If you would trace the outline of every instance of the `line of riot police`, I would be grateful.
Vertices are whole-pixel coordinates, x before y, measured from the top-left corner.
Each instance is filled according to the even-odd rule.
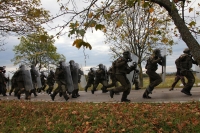
[[[87,93],[88,88],[92,86],[91,93],[94,94],[99,84],[103,85],[101,89],[103,94],[110,91],[110,97],[112,98],[122,92],[121,102],[129,102],[131,101],[127,98],[134,84],[136,90],[140,89],[138,82],[138,75],[139,71],[137,67],[138,57],[128,51],[124,51],[122,56],[113,61],[111,67],[107,70],[106,66],[102,64],[98,64],[98,68],[92,67],[88,73],[87,83],[83,71],[79,68],[79,64],[72,60],[67,63],[64,61],[60,61],[55,73],[51,70],[48,76],[46,76],[42,72],[40,76],[39,73],[32,64],[30,72],[24,65],[21,65],[19,70],[13,75],[11,82],[12,84],[11,89],[9,94],[11,95],[12,91],[15,90],[15,94],[20,100],[20,95],[25,92],[25,99],[30,99],[32,93],[37,97],[36,90],[37,88],[38,92],[46,91],[54,102],[56,95],[63,96],[66,101],[70,98],[69,95],[71,95],[71,98],[77,98],[80,96],[79,91],[79,84]],[[143,94],[143,98],[152,98],[148,95],[151,94],[155,87],[165,80],[166,68],[166,52],[164,49],[164,53],[161,53],[160,49],[154,49],[152,55],[148,57],[147,63],[145,67],[147,70],[146,72],[149,77],[150,82]],[[193,86],[194,78],[192,78],[192,84],[188,78],[188,82],[181,92],[185,93],[187,95],[191,95],[190,91],[192,86]],[[158,69],[158,64],[162,66],[162,77],[155,71]],[[184,59],[182,64],[188,63]],[[189,65],[191,69],[191,66],[192,58]],[[55,82],[58,85],[55,88]],[[1,93],[3,94],[2,87],[1,88]],[[188,56],[188,60],[192,57]],[[48,84],[48,87],[45,91],[45,89]],[[187,78],[186,73],[184,76]]]

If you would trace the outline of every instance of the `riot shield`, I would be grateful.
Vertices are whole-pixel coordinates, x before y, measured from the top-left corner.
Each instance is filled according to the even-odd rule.
[[[83,71],[79,69],[79,75],[81,76],[80,79],[80,85],[82,88],[86,88],[85,87],[87,84],[84,73]]]
[[[73,64],[76,66],[71,66],[72,70],[71,69],[71,74],[74,87],[74,90],[78,89],[78,73],[79,69],[78,71],[79,67],[79,64],[77,63]]]
[[[20,71],[22,71],[23,80],[24,82],[25,90],[29,90],[28,91],[33,89],[33,85],[30,71],[26,68],[25,69],[25,65],[24,68],[20,68]]]
[[[200,67],[196,65],[195,66],[196,77],[199,79],[200,79]]]
[[[65,64],[67,63],[63,62],[62,65],[64,72],[64,73],[66,84],[68,91],[68,92],[72,92],[74,89],[73,80],[72,79],[70,67],[69,63]]]
[[[36,78],[37,82],[37,88],[41,88],[42,86],[41,80],[39,72],[39,70],[35,70],[37,71],[37,80]]]
[[[166,72],[166,48],[164,48],[161,50],[162,62],[162,82],[165,82]]]
[[[108,83],[109,79],[108,72],[107,73],[107,68],[104,64],[103,68],[104,67],[105,74],[105,78],[107,81]]]
[[[133,85],[133,80],[135,72],[134,70],[132,71],[128,74],[126,74],[126,76],[128,79],[131,85],[131,89]],[[137,63],[138,62],[138,58],[135,54],[131,53],[131,57],[132,61],[130,62],[128,62],[129,67],[130,66],[135,62]]]

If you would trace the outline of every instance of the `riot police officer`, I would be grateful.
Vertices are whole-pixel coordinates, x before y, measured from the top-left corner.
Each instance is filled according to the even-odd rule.
[[[180,61],[180,72],[187,80],[187,82],[181,91],[183,93],[190,96],[193,95],[190,92],[192,88],[194,83],[195,83],[195,78],[191,70],[190,72],[191,67],[192,69],[192,64],[194,64],[198,65],[198,63],[192,59],[192,58],[189,48],[185,48],[183,52],[185,54],[183,54],[179,57]]]
[[[117,81],[119,81],[121,85],[121,86],[115,88],[110,90],[110,96],[112,99],[116,91],[117,92],[123,92],[121,100],[121,102],[130,102],[130,100],[126,97],[130,94],[131,88],[131,84],[126,75],[127,74],[136,69],[135,65],[129,67],[128,62],[131,62],[132,61],[131,57],[131,53],[129,51],[125,51],[124,53],[123,51],[123,57],[119,57],[118,59],[113,62],[114,71]]]
[[[43,73],[45,72],[41,72],[40,79],[41,79],[41,83],[42,87],[40,88],[38,88],[38,91],[40,94],[41,90],[45,91],[46,85],[46,78],[47,78],[45,74]]]
[[[158,73],[156,73],[156,71],[158,68],[158,64],[161,65],[164,63],[162,61],[163,57],[161,55],[160,49],[154,49],[153,51],[153,55],[148,58],[147,63],[145,67],[147,70],[146,72],[149,77],[149,81],[150,81],[149,85],[146,89],[143,95],[143,99],[144,98],[150,99],[151,97],[148,95],[151,94],[154,88],[155,87],[161,83],[162,81],[162,79]]]
[[[34,65],[31,65],[31,67],[30,71],[33,85],[33,89],[30,91],[30,95],[33,93],[35,97],[37,96],[36,92],[37,82],[37,78],[39,75],[37,71],[36,70]]]
[[[102,93],[104,93],[108,92],[107,89],[107,87],[106,87],[108,84],[108,79],[107,70],[106,70],[104,65],[102,64],[97,65],[100,67],[98,68],[100,69],[96,70],[95,75],[95,79],[93,89],[91,91],[93,95],[94,93],[96,90],[96,89],[100,83],[104,86],[100,89],[102,89]]]
[[[30,71],[29,70],[25,70],[25,65],[21,65],[20,68],[16,73],[16,78],[17,84],[19,91],[17,92],[17,96],[19,100],[20,98],[22,93],[25,93],[25,98],[26,100],[30,100],[30,90],[34,88],[33,87]]]
[[[62,94],[66,101],[69,99],[69,98],[66,92],[67,90],[67,86],[65,85],[67,85],[65,77],[65,73],[66,75],[64,68],[64,63],[66,62],[61,61],[60,60],[59,65],[56,69],[55,74],[55,80],[58,85],[56,89],[54,90],[53,94],[50,95],[52,100],[54,101],[55,97],[58,93],[62,93]]]
[[[53,71],[51,69],[50,72],[47,78],[47,83],[49,87],[46,91],[48,94],[51,94],[52,91],[54,86],[55,80],[55,75]]]
[[[85,92],[87,92],[88,87],[91,87],[91,85],[94,85],[95,72],[93,68],[90,68],[90,72],[89,70],[88,75],[87,85],[85,87]]]

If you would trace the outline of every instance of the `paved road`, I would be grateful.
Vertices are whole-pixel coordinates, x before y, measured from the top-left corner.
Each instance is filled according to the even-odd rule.
[[[168,88],[162,89],[154,89],[153,93],[150,96],[153,98],[151,99],[143,99],[142,97],[144,90],[145,89],[137,90],[132,90],[129,96],[128,97],[131,101],[132,102],[174,102],[181,102],[196,101],[200,101],[200,87],[194,87],[191,92],[192,94],[192,96],[188,96],[180,92],[181,90],[181,88],[176,88],[172,91],[169,91]],[[86,92],[84,91],[79,91],[80,97],[76,98],[71,98],[71,95],[68,101],[69,102],[120,102],[122,92],[120,95],[114,95],[114,98],[110,98],[109,93],[103,93],[99,90],[100,91],[96,91],[95,94],[91,94],[91,91]],[[49,95],[43,92],[44,93],[39,93],[37,97],[34,97],[32,94],[31,101],[39,101],[52,102],[52,101]],[[13,94],[10,96],[2,96],[1,94],[0,99],[3,100],[18,100],[17,97],[14,97]],[[65,102],[64,98],[57,95],[54,102]],[[24,95],[22,95],[20,100],[24,100]]]

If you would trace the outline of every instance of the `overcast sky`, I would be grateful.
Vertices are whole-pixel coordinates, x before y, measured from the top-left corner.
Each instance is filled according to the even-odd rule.
[[[111,57],[109,53],[109,48],[108,44],[105,44],[104,41],[105,39],[102,32],[101,31],[97,31],[97,33],[94,29],[93,33],[89,32],[86,34],[86,38],[88,42],[92,45],[92,50],[87,49],[83,50],[83,48],[77,49],[76,47],[72,46],[73,40],[69,38],[68,39],[68,35],[62,36],[57,40],[56,39],[55,45],[57,48],[57,52],[64,55],[66,58],[67,62],[69,62],[69,60],[73,60],[78,63],[81,66],[85,73],[87,73],[87,71],[90,67],[94,67],[101,63],[107,66],[107,68],[111,66]],[[16,38],[20,38],[18,37],[10,37],[5,40],[6,44],[7,43],[4,47],[6,51],[0,51],[0,57],[1,59],[0,66],[6,66],[7,74],[11,75],[13,74],[9,74],[9,71],[14,71],[20,66],[14,66],[12,62],[10,60],[14,57],[13,48],[14,45],[17,45],[21,42]],[[183,49],[187,47],[183,41],[181,40],[176,40],[178,44],[174,46],[173,47],[173,51],[172,55],[168,56],[167,57],[167,72],[175,72],[176,70],[174,62],[176,58],[182,54]],[[58,11],[59,7],[58,8],[56,1],[58,0],[41,0],[43,5],[46,9],[52,11],[50,12],[55,13]],[[54,20],[56,21],[50,25],[55,25],[56,23],[60,23],[63,19],[64,18],[56,20]],[[50,31],[49,34],[55,34],[55,31]],[[160,68],[159,70],[156,72],[160,72]],[[83,0],[78,0],[81,1]]]

